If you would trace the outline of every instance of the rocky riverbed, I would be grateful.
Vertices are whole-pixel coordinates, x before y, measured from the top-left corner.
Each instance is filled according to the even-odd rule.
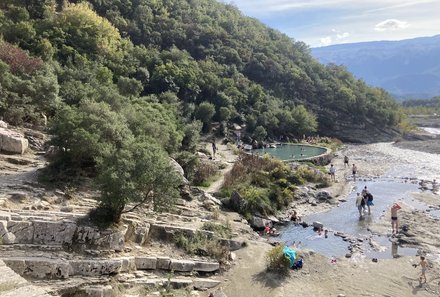
[[[432,188],[432,179],[440,179],[438,167],[440,155],[400,148],[392,143],[378,143],[366,145],[347,145],[332,162],[337,168],[337,182],[327,189],[338,203],[300,204],[294,206],[302,216],[334,208],[350,194],[356,190],[349,168],[344,168],[343,156],[348,155],[351,164],[355,163],[359,170],[358,180],[374,182],[374,180],[383,179],[398,180],[401,184],[414,183],[415,191],[404,201],[397,200],[403,207],[399,214],[401,225],[405,224],[409,227],[409,231],[402,231],[394,237],[391,236],[390,211],[384,211],[365,231],[378,236],[383,236],[389,244],[370,243],[379,249],[383,248],[390,249],[394,241],[397,248],[408,247],[414,248],[417,254],[425,254],[431,266],[427,272],[428,282],[419,287],[418,278],[421,269],[410,266],[419,261],[418,256],[400,256],[396,252],[396,258],[380,259],[375,263],[360,249],[354,249],[349,258],[339,256],[333,264],[330,258],[304,249],[305,267],[299,271],[292,271],[288,277],[284,278],[265,272],[265,254],[271,247],[263,244],[250,244],[247,248],[237,252],[238,261],[227,275],[228,281],[224,286],[224,291],[230,296],[397,296],[440,296],[440,252],[439,248],[440,236],[438,229],[439,218],[432,213],[440,207],[440,198]],[[425,193],[418,189],[418,183],[422,180],[429,180]],[[359,238],[351,238],[355,243]]]

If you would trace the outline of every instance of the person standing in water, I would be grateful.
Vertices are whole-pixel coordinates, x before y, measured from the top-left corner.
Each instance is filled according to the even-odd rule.
[[[398,203],[394,203],[391,208],[391,216],[392,232],[393,234],[398,232],[398,222],[397,211],[401,209],[401,207]]]
[[[363,208],[362,201],[363,203],[363,198],[360,193],[357,193],[356,202],[356,206],[358,209],[360,217],[362,217],[363,212]]]
[[[355,164],[353,164],[352,167],[353,180],[356,181],[357,168]]]
[[[361,194],[364,200],[364,203],[368,210],[368,214],[371,214],[371,210],[370,207],[375,204],[373,204],[373,195],[368,191],[367,186],[365,186]]]

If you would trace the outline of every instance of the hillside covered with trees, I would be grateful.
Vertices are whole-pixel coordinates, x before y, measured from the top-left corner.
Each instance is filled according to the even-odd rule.
[[[39,125],[43,122],[42,112],[49,120],[54,145],[65,148],[53,164],[54,169],[78,175],[86,168],[98,175],[101,191],[110,208],[121,212],[126,202],[157,198],[156,207],[164,207],[158,194],[172,197],[175,193],[167,185],[176,183],[166,157],[170,155],[178,159],[194,152],[200,133],[209,131],[212,122],[245,124],[247,134],[251,137],[279,139],[313,133],[359,142],[374,140],[364,135],[373,135],[377,141],[393,135],[393,129],[400,121],[397,105],[384,90],[369,87],[343,68],[333,65],[324,66],[312,58],[306,45],[265,26],[257,20],[243,16],[234,6],[222,4],[212,0],[102,0],[80,1],[48,0],[5,0],[0,3],[0,117],[14,125]],[[123,201],[116,199],[122,192],[127,198]]]

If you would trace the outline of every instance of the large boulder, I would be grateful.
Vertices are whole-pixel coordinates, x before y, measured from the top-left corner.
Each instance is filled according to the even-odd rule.
[[[170,164],[174,169],[175,171],[181,178],[182,185],[186,185],[190,183],[189,182],[186,178],[185,175],[184,170],[180,164],[178,162],[171,158],[169,158],[170,160]]]
[[[20,133],[10,130],[4,128],[0,128],[0,151],[3,151],[9,153],[19,154],[23,154],[27,149],[29,144],[27,139],[23,137]]]
[[[238,192],[234,191],[231,195],[230,199],[229,200],[229,204],[228,206],[230,209],[238,212],[242,210],[245,204],[245,201]]]
[[[268,219],[262,218],[257,216],[253,216],[250,222],[251,226],[256,229],[264,229],[266,225],[272,225],[272,221]]]
[[[316,196],[317,200],[324,201],[328,201],[332,199],[333,198],[330,194],[329,192],[325,191],[321,191],[316,194]]]

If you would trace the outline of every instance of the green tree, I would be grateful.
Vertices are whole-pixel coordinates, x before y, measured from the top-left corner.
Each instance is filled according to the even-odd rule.
[[[97,15],[86,2],[82,2],[77,4],[67,4],[58,17],[56,25],[64,32],[65,39],[63,41],[66,45],[74,47],[78,52],[87,54],[88,55],[103,55],[109,57],[111,57],[119,54],[122,46],[122,42],[121,37],[118,31],[108,20]]]
[[[264,127],[260,126],[257,126],[254,131],[253,134],[253,138],[257,141],[262,141],[266,138],[267,134],[267,132]]]
[[[125,143],[133,137],[125,119],[119,114],[113,111],[107,103],[103,102],[84,101],[77,107],[64,106],[53,120],[53,124],[51,128],[51,132],[54,136],[50,143],[63,149],[59,153],[59,158],[54,166],[70,167],[70,170],[74,172],[84,168],[94,168],[98,161],[113,156],[116,151],[124,147]]]
[[[215,113],[215,105],[209,102],[205,102],[207,101],[203,102],[202,102],[197,108],[195,116],[196,116],[196,119],[200,120],[204,125],[205,126],[209,124],[211,120]]]
[[[178,196],[177,186],[180,184],[180,178],[170,165],[170,161],[168,157],[161,147],[151,138],[137,138],[130,142],[127,142],[123,148],[117,150],[113,156],[107,156],[100,160],[98,164],[98,173],[97,182],[101,191],[100,207],[109,210],[113,221],[118,222],[122,213],[131,211],[144,204],[150,204],[158,211],[171,208]],[[125,208],[128,203],[136,203],[133,206]]]

